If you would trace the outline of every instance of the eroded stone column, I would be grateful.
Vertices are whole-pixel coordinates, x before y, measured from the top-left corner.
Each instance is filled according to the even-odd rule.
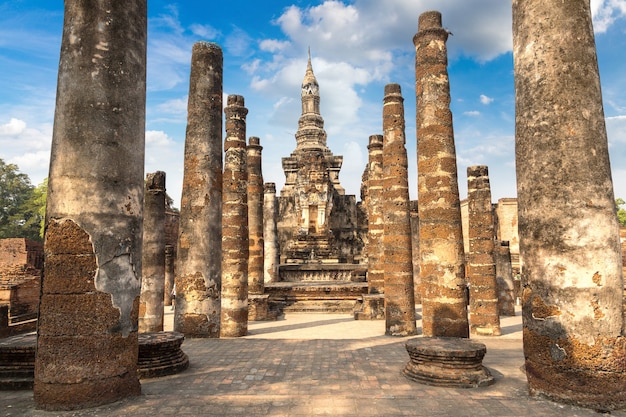
[[[277,205],[276,188],[275,183],[264,183],[264,198],[263,211],[264,233],[264,282],[266,283],[278,281],[279,251],[278,245],[277,218]]]
[[[368,172],[368,202],[367,206],[368,222],[368,294],[384,294],[384,251],[383,238],[384,234],[383,195],[383,135],[371,135],[369,139],[368,151],[369,155]]]
[[[249,252],[247,184],[246,117],[248,111],[244,106],[244,97],[237,95],[229,95],[225,109],[226,123],[226,136],[224,145],[225,157],[223,180],[223,204],[222,283],[221,337],[239,337],[247,334],[248,320],[248,266]]]
[[[496,265],[496,276],[498,296],[498,311],[501,316],[515,316],[515,305],[514,286],[512,270],[512,265],[510,249],[508,241],[500,241],[496,243],[494,254]]]
[[[220,337],[220,299],[222,272],[221,266],[222,254],[222,81],[223,57],[221,48],[215,44],[200,41],[193,45],[192,54],[189,95],[188,102],[188,118],[185,145],[184,173],[179,226],[179,234],[175,272],[176,297],[175,304],[174,330],[191,337]]]
[[[48,188],[45,241],[45,273],[42,283],[35,364],[34,397],[36,407],[48,410],[67,410],[94,406],[141,394],[137,373],[138,345],[137,322],[141,277],[143,182],[144,152],[147,10],[145,1],[85,3],[81,1],[66,0]]]
[[[175,271],[174,267],[175,263],[175,248],[171,245],[165,245],[165,275],[164,298],[164,306],[172,306],[172,290],[174,285],[175,275]]]
[[[165,172],[159,171],[147,174],[146,178],[144,196],[143,244],[142,255],[142,279],[139,312],[139,332],[158,332],[163,331],[163,316],[165,281],[165,202],[166,196],[165,181],[166,177]]]
[[[420,14],[417,33],[413,40],[416,50],[416,104],[417,108],[416,125],[417,135],[420,262],[420,276],[422,288],[423,323],[423,335],[428,336],[453,337],[469,337],[469,331],[465,294],[464,255],[456,158],[450,103],[450,93],[447,69],[447,47],[448,31],[442,27],[441,14],[435,10]]]
[[[468,258],[469,308],[470,333],[478,335],[492,335],[496,336],[501,334],[499,317],[495,258],[494,257],[495,235],[488,170],[488,166],[480,165],[467,167],[468,189],[468,225],[469,249]]]
[[[257,295],[264,293],[264,250],[263,227],[263,214],[264,188],[262,172],[261,157],[262,148],[258,137],[250,137],[247,152],[248,183],[247,187],[248,201],[249,254],[248,275],[248,293]]]
[[[523,260],[523,311],[525,367],[531,394],[602,410],[626,408],[626,339],[623,334],[622,295],[624,286],[620,252],[619,230],[616,217],[606,132],[589,0],[546,1],[538,0],[513,0],[513,41],[516,100],[516,164],[519,214],[520,255]]]
[[[383,188],[382,192],[384,224],[383,236],[384,256],[383,254],[386,334],[394,336],[404,336],[416,334],[415,310],[412,265],[412,250],[408,185],[408,164],[405,143],[405,128],[403,99],[399,84],[387,84],[385,88],[383,111]]]

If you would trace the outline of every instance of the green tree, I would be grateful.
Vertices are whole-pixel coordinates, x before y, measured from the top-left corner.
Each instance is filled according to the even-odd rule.
[[[615,201],[618,220],[619,222],[622,226],[626,227],[626,209],[622,208],[621,206],[625,204],[626,204],[626,202],[621,198],[617,198]]]
[[[18,166],[14,164],[7,164],[0,158],[0,238],[24,237],[37,240],[41,240],[40,231],[42,217],[40,213],[41,206],[36,203],[37,197],[36,188],[32,186],[28,175],[19,172]]]

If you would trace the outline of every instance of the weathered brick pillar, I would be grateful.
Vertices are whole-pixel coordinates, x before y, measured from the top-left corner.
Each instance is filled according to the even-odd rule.
[[[42,283],[35,364],[34,398],[37,408],[49,410],[67,410],[94,406],[141,394],[137,373],[138,345],[137,327],[141,274],[144,145],[147,12],[146,1],[84,3],[80,1],[66,0],[48,188],[45,242],[45,273]]]
[[[165,172],[159,171],[146,175],[144,198],[143,245],[142,254],[142,278],[139,311],[139,332],[158,332],[163,331],[163,320],[165,277],[165,203],[166,193],[165,184],[166,176]]]
[[[222,83],[223,57],[221,47],[207,42],[198,42],[193,46],[192,53],[183,181],[179,227],[179,235],[175,271],[176,300],[175,305],[174,330],[183,333],[189,337],[220,337],[220,309],[222,242]]]
[[[164,298],[164,306],[172,306],[172,300],[171,296],[173,287],[174,286],[175,272],[174,268],[175,262],[175,248],[171,245],[165,245],[165,275]]]
[[[262,172],[261,159],[262,146],[258,137],[250,137],[247,152],[248,183],[247,187],[248,201],[249,254],[248,275],[248,292],[251,294],[263,294],[264,290],[264,250],[263,227],[263,214],[264,188]]]
[[[510,249],[508,241],[500,241],[496,243],[494,254],[496,266],[496,274],[498,297],[498,309],[500,316],[515,316],[515,306],[514,285],[512,271],[512,265]]]
[[[247,183],[246,116],[248,111],[244,106],[244,98],[239,95],[229,95],[225,109],[226,121],[226,136],[224,145],[225,157],[223,180],[223,200],[222,287],[221,337],[239,337],[247,334],[248,320],[248,263],[249,253]]]
[[[412,238],[412,259],[414,283],[414,296],[416,304],[421,304],[422,291],[421,289],[420,270],[419,247],[419,226],[418,203],[417,199],[410,201],[411,236]]]
[[[442,27],[440,13],[435,10],[420,14],[417,33],[413,39],[416,50],[416,104],[417,108],[416,125],[417,134],[420,261],[420,276],[422,288],[422,319],[424,336],[438,337],[469,337],[469,330],[465,294],[464,250],[463,245],[456,158],[450,103],[446,41],[449,33]]]
[[[382,192],[384,224],[383,239],[384,252],[383,256],[386,334],[393,336],[405,336],[417,334],[416,325],[412,267],[412,249],[409,204],[408,179],[408,164],[405,146],[405,128],[403,99],[399,84],[387,84],[385,88],[383,111],[383,188]]]
[[[384,234],[383,197],[383,135],[373,135],[369,137],[368,154],[369,154],[368,175],[368,202],[367,206],[368,222],[368,271],[367,275],[368,283],[368,294],[384,294],[384,253],[383,238]]]
[[[619,230],[616,217],[604,116],[589,0],[513,0],[514,69],[516,96],[516,163],[519,215],[520,256],[523,260],[523,311],[525,367],[531,394],[546,396],[555,400],[603,410],[626,408],[626,339],[622,331],[623,276],[620,252]]]
[[[468,189],[468,231],[469,242],[468,265],[468,278],[470,293],[469,299],[470,325],[470,333],[478,335],[492,335],[496,336],[501,334],[499,317],[495,257],[494,259],[495,236],[489,179],[487,166],[481,165],[467,167]]]
[[[278,274],[279,258],[277,223],[277,205],[276,188],[275,183],[264,183],[264,197],[263,212],[264,234],[264,283],[275,282],[279,280]]]

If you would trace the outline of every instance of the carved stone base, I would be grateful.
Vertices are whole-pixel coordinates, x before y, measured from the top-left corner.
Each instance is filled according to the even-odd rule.
[[[403,372],[406,377],[417,382],[429,385],[468,388],[472,388],[490,385],[495,381],[489,370],[482,365],[482,360],[486,352],[486,346],[481,343],[474,342],[468,339],[456,338],[414,338],[405,343],[410,359]]]

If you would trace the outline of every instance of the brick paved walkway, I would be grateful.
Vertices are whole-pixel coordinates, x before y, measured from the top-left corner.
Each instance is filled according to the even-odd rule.
[[[188,370],[178,375],[142,381],[142,396],[97,408],[71,412],[46,412],[35,410],[31,391],[0,391],[0,416],[226,416],[399,416],[601,416],[594,411],[527,397],[525,377],[520,368],[523,363],[521,336],[521,317],[502,318],[503,336],[477,339],[486,344],[488,348],[484,363],[496,378],[495,385],[474,389],[456,389],[425,386],[406,379],[401,373],[409,358],[403,344],[408,339],[381,336],[384,332],[384,322],[354,321],[349,315],[290,314],[280,321],[250,323],[250,336],[236,339],[187,339],[182,348],[189,356],[191,364]],[[167,307],[166,328],[171,325],[172,314]],[[626,417],[626,410],[611,415]]]

